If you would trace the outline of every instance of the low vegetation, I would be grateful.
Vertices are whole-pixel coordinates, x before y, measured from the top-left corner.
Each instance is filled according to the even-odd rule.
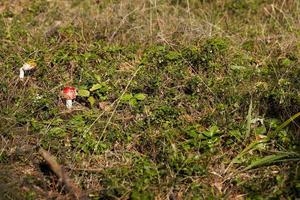
[[[91,199],[284,199],[300,199],[300,173],[299,169],[300,155],[299,141],[300,83],[300,3],[296,0],[277,1],[273,0],[227,0],[223,1],[193,0],[102,0],[72,0],[68,1],[44,0],[0,1],[0,129],[1,133],[0,154],[0,196],[4,199],[72,199],[64,187],[51,172],[38,153],[40,146],[53,154],[74,180]],[[65,86],[77,87],[78,95],[71,110],[66,108],[65,101],[60,94]],[[28,61],[37,63],[36,69],[25,73],[24,81],[19,80],[19,68]]]

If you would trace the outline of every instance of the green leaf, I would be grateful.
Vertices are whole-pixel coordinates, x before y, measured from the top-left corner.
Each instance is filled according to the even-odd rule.
[[[242,138],[241,134],[239,130],[231,130],[230,132],[229,130],[229,135],[234,137],[239,141],[241,141],[241,136]]]
[[[147,191],[140,191],[134,190],[131,194],[130,199],[135,200],[149,200],[154,199],[153,194]]]
[[[293,61],[288,58],[286,58],[282,60],[282,65],[287,66],[291,65],[293,62]]]
[[[189,136],[193,138],[195,138],[200,134],[195,130],[190,130],[187,132],[188,136]]]
[[[65,130],[59,127],[56,127],[52,128],[49,132],[49,136],[59,138],[64,137],[66,134]]]
[[[88,100],[92,107],[94,105],[96,100],[95,99],[93,96],[90,96],[88,99]]]
[[[175,51],[170,51],[166,56],[167,59],[170,60],[175,60],[181,58],[182,55],[179,53]]]
[[[269,127],[273,129],[276,129],[279,125],[279,120],[277,119],[270,119],[269,122]]]
[[[101,76],[96,74],[94,76],[97,81],[100,82],[101,80]]]
[[[78,90],[78,95],[82,97],[89,97],[90,96],[90,92],[87,90],[82,89]]]
[[[146,98],[146,94],[142,93],[137,93],[139,94],[135,94],[134,96],[136,99],[141,101],[145,99]]]
[[[95,84],[91,87],[93,88],[90,88],[90,91],[94,91],[99,89],[102,88],[102,84]]]
[[[133,96],[130,92],[129,94],[124,94],[121,98],[122,101],[128,101],[133,98]]]
[[[138,104],[137,100],[135,98],[131,98],[129,101],[129,105],[134,107],[135,106]]]
[[[267,132],[267,128],[266,130],[265,126],[262,126],[255,128],[255,131],[256,135],[262,135],[266,133]]]
[[[218,126],[214,125],[207,131],[204,131],[203,134],[204,135],[207,137],[211,138],[212,137],[217,133],[219,132],[219,130]]]

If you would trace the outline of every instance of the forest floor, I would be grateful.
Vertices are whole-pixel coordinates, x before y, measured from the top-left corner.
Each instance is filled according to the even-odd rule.
[[[296,0],[200,0],[67,0],[1,0],[0,8],[0,199],[74,199],[68,190],[52,172],[39,151],[42,147],[53,155],[72,179],[90,199],[167,199],[171,200],[192,199],[293,199],[300,198],[300,133],[299,129],[300,93],[300,2]],[[78,97],[74,100],[72,109],[67,109],[61,92],[65,86],[77,87]],[[27,62],[37,63],[36,69],[25,73],[24,81],[19,79],[19,69]]]

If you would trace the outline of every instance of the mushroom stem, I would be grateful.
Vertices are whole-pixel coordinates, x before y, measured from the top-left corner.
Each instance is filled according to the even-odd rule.
[[[24,78],[24,73],[25,73],[23,69],[23,67],[20,68],[20,73],[19,77],[22,81]]]
[[[68,99],[66,101],[66,107],[69,109],[73,108],[72,107],[72,100]]]

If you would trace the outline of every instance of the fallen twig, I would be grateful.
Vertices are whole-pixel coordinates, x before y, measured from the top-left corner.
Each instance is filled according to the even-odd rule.
[[[45,160],[51,169],[56,175],[59,179],[66,187],[66,188],[77,200],[81,200],[88,199],[83,194],[80,188],[70,179],[68,175],[64,170],[62,166],[57,162],[55,157],[53,156],[47,151],[42,148],[38,151]]]

